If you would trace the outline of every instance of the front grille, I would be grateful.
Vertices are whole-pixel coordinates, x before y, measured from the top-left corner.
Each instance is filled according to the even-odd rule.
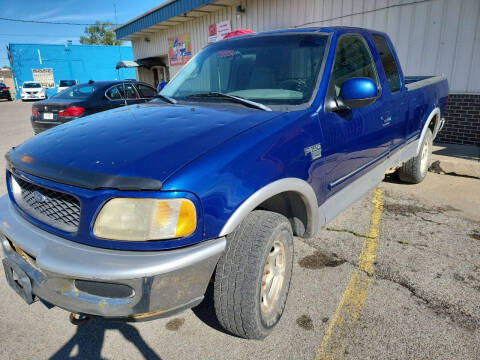
[[[17,205],[30,215],[35,218],[61,230],[69,232],[73,232],[77,230],[80,222],[80,204],[78,200],[71,195],[45,188],[24,180],[16,176],[12,176],[12,191]]]

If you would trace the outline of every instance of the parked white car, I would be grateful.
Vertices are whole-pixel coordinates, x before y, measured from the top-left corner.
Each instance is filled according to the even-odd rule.
[[[58,93],[70,87],[78,84],[78,81],[76,80],[60,80],[58,86],[57,93]]]
[[[43,88],[39,82],[29,81],[27,81],[23,83],[21,90],[21,99],[22,101],[27,100],[39,100],[46,99],[47,97],[45,88]]]

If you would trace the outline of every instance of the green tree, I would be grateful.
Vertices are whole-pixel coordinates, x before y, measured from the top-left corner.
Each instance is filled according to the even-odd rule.
[[[110,22],[103,22],[97,21],[94,25],[89,26],[85,28],[85,36],[80,36],[80,43],[86,45],[121,45],[121,41],[116,40],[114,31],[113,30],[114,25]]]

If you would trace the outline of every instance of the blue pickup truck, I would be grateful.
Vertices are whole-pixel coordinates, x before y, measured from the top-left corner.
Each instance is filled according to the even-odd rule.
[[[193,58],[151,102],[108,111],[71,121],[34,137],[8,152],[6,178],[8,194],[0,199],[0,228],[6,278],[13,289],[29,304],[38,299],[48,306],[55,305],[72,313],[79,322],[87,316],[137,321],[169,316],[201,303],[208,285],[212,282],[215,312],[222,327],[241,337],[259,339],[268,335],[283,314],[291,279],[293,258],[293,236],[307,238],[380,182],[385,172],[396,168],[400,179],[408,183],[421,183],[427,173],[433,140],[443,124],[442,115],[447,104],[448,84],[444,77],[405,77],[391,42],[385,33],[356,28],[330,27],[267,32],[232,38],[207,46]]]

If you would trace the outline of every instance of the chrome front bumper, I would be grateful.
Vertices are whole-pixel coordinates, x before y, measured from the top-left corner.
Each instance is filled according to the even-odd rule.
[[[213,239],[188,247],[174,250],[151,252],[123,251],[97,248],[76,243],[51,234],[36,227],[22,217],[14,208],[7,195],[0,198],[0,236],[1,245],[7,261],[21,268],[31,282],[31,290],[34,295],[48,303],[58,306],[71,312],[113,318],[129,318],[134,321],[155,317],[165,317],[196,305],[202,301],[206,289],[217,262],[224,250],[226,242],[224,238]],[[107,296],[104,289],[115,288],[115,284],[124,288],[129,287],[132,291],[126,296]],[[83,280],[83,284],[93,282],[94,288],[100,289],[101,297],[97,291],[87,292],[75,283]]]

